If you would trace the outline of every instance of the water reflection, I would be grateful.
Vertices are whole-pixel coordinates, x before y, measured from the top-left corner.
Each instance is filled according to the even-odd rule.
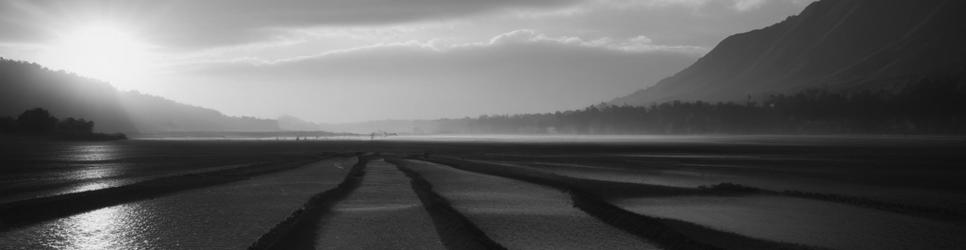
[[[121,153],[122,147],[114,143],[108,143],[88,144],[83,144],[69,145],[66,150],[66,160],[73,161],[96,161],[115,160],[121,158]]]
[[[111,187],[116,186],[109,182],[89,182],[87,183],[83,183],[76,186],[72,186],[68,189],[62,192],[58,192],[55,194],[67,194],[87,191],[98,190]]]
[[[44,248],[61,249],[145,249],[152,243],[145,240],[139,240],[140,236],[146,235],[144,225],[150,218],[144,216],[151,214],[130,205],[120,205],[100,209],[64,218],[31,227],[5,235],[0,240],[0,249],[40,249]]]
[[[105,188],[112,186],[111,182],[105,179],[119,175],[123,167],[117,164],[105,163],[97,163],[93,165],[78,165],[74,167],[64,179],[67,180],[102,180],[83,183],[66,190],[67,193],[93,190]],[[121,146],[113,143],[105,143],[103,144],[84,144],[70,145],[67,150],[66,156],[72,161],[76,161],[79,163],[94,161],[114,160],[122,158]]]
[[[716,197],[694,197],[655,198],[634,198],[615,201],[616,205],[632,211],[652,216],[682,220],[706,226],[718,230],[736,233],[752,237],[836,249],[945,249],[942,245],[958,246],[966,243],[966,239],[961,237],[964,228],[958,225],[836,203],[774,196]]]
[[[94,166],[78,166],[67,174],[63,179],[69,181],[82,181],[64,191],[63,193],[67,193],[80,192],[101,189],[118,185],[118,181],[111,178],[122,174],[123,166],[116,166],[116,164],[99,164]]]
[[[119,235],[110,232],[115,230],[118,226],[117,223],[123,215],[125,206],[118,206],[97,210],[78,216],[68,218],[62,225],[64,230],[60,231],[64,233],[62,236],[67,238],[65,242],[70,248],[85,249],[101,249],[116,248],[122,241]]]

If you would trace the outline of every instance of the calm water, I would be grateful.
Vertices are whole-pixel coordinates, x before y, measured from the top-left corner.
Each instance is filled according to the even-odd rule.
[[[833,203],[793,198],[766,196],[754,196],[750,197],[692,197],[670,198],[641,198],[617,200],[616,205],[635,212],[652,216],[682,220],[707,226],[719,230],[728,231],[759,238],[839,249],[959,249],[966,244],[966,238],[962,237],[966,231],[966,226],[878,211]]]

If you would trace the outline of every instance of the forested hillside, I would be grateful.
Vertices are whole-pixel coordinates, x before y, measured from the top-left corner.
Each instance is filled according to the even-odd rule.
[[[610,102],[616,105],[647,105],[677,100],[686,101],[744,101],[747,97],[762,98],[776,94],[791,94],[811,88],[821,88],[833,91],[852,91],[890,89],[925,79],[937,79],[963,76],[966,71],[966,19],[966,1],[956,0],[822,0],[812,4],[799,14],[766,28],[734,35],[725,39],[706,55],[688,68],[650,87]]]
[[[884,90],[867,90],[847,92],[835,92],[822,89],[812,89],[789,95],[774,95],[758,100],[751,99],[744,102],[732,102],[676,101],[646,106],[629,106],[599,105],[580,110],[539,114],[511,115],[490,115],[474,118],[439,120],[435,125],[436,132],[463,134],[713,134],[830,134],[840,133],[861,134],[961,134],[966,133],[966,81],[959,79],[922,80],[890,91]]]

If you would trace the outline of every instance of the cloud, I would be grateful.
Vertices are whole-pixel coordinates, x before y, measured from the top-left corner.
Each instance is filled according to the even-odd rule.
[[[624,6],[635,5],[639,6],[656,7],[681,6],[685,6],[693,8],[699,8],[714,4],[730,6],[735,10],[742,11],[752,10],[765,4],[769,1],[763,0],[598,0],[606,3]],[[772,2],[800,2],[803,0],[769,0]]]
[[[344,54],[377,50],[395,49],[410,50],[423,50],[437,52],[448,52],[461,50],[514,45],[535,45],[560,46],[576,48],[588,48],[630,53],[665,52],[689,54],[693,56],[699,56],[707,52],[710,48],[697,46],[667,45],[654,44],[650,38],[640,35],[624,39],[616,39],[608,37],[600,37],[592,39],[583,38],[578,36],[552,36],[529,29],[521,29],[498,34],[484,41],[464,43],[451,43],[438,40],[431,40],[425,41],[411,40],[402,42],[380,43],[343,49],[330,50],[322,53],[272,60],[261,59],[254,57],[245,57],[215,60],[188,61],[184,64],[191,64],[200,65],[216,63],[247,63],[255,65],[268,65],[289,63],[297,61],[318,59],[324,57]]]
[[[746,11],[758,8],[767,2],[764,0],[736,0],[735,3],[734,8],[740,11]]]
[[[164,1],[148,0],[0,0],[0,42],[38,42],[81,23],[103,21],[121,23],[139,29],[139,33],[168,48],[186,50],[226,46],[243,46],[248,43],[260,43],[285,39],[286,31],[302,28],[335,27],[367,27],[453,20],[475,20],[484,25],[488,22],[480,15],[491,13],[528,13],[533,17],[552,13],[571,15],[610,9],[629,10],[644,9],[678,13],[670,9],[684,7],[696,12],[716,14],[723,10],[743,11],[755,10],[777,3],[790,3],[801,4],[812,0],[559,0],[369,0],[352,1],[332,0],[291,0],[275,1],[253,0],[168,0]],[[624,23],[612,28],[632,29],[636,23]],[[501,29],[517,28],[505,26]]]
[[[780,5],[784,4],[803,5],[817,0],[585,0],[575,4],[557,8],[534,9],[517,11],[517,14],[524,17],[537,18],[548,16],[575,16],[582,15],[597,11],[610,9],[629,10],[656,10],[665,11],[682,8],[688,9],[690,13],[685,13],[692,15],[713,15],[716,11],[719,16],[721,12],[728,11],[745,12],[758,9],[765,5],[772,4]]]
[[[319,0],[293,0],[275,1],[253,0],[168,0],[164,1],[150,0],[8,0],[0,2],[0,40],[23,39],[37,39],[70,25],[75,25],[79,22],[108,21],[130,24],[154,35],[165,44],[188,47],[236,44],[274,35],[275,29],[298,27],[377,25],[464,17],[482,13],[508,9],[544,8],[572,4],[575,0],[490,0],[486,1],[466,0],[371,0],[363,1]]]
[[[516,18],[527,21],[527,27],[550,32],[563,32],[585,36],[631,37],[642,34],[656,43],[674,45],[688,45],[706,47],[712,47],[722,39],[730,35],[768,26],[800,12],[808,4],[816,0],[589,0],[570,6],[558,8],[538,9],[514,12]]]
[[[402,42],[380,43],[344,49],[332,50],[320,53],[273,60],[262,59],[255,57],[239,57],[230,59],[189,61],[183,63],[175,72],[206,71],[216,72],[229,71],[238,67],[270,68],[287,69],[284,73],[297,75],[318,76],[320,71],[307,69],[303,72],[287,65],[311,64],[315,62],[337,61],[349,58],[379,58],[368,60],[371,65],[386,64],[382,61],[394,62],[399,60],[393,55],[404,54],[408,57],[416,55],[441,59],[450,56],[462,56],[474,54],[483,51],[504,51],[508,48],[520,50],[526,49],[543,50],[550,48],[562,52],[567,50],[582,51],[592,51],[596,53],[629,56],[633,54],[677,54],[695,58],[707,52],[707,47],[657,45],[643,35],[624,39],[614,39],[607,37],[588,39],[577,36],[552,36],[529,29],[521,29],[498,34],[484,41],[464,43],[448,43],[436,40],[421,41],[413,40]],[[325,71],[332,71],[336,68],[346,68],[333,65]],[[541,54],[539,53],[523,53],[527,54]],[[221,72],[231,74],[231,72]]]
[[[517,30],[495,36],[491,39],[474,43],[452,44],[414,41],[403,43],[383,44],[285,60],[263,61],[250,59],[190,65],[178,71],[183,80],[172,79],[159,86],[159,94],[165,95],[163,88],[177,90],[180,101],[214,108],[233,114],[245,114],[272,117],[279,111],[320,122],[342,122],[391,118],[435,118],[498,113],[543,112],[586,107],[631,92],[670,75],[694,61],[699,55],[672,50],[627,50],[619,48],[627,43],[644,43],[648,40],[637,36],[625,39],[588,39],[571,36],[550,36],[531,30]],[[210,93],[218,93],[218,100],[211,100]],[[218,92],[222,89],[233,89],[229,93]]]
[[[701,54],[706,53],[708,49],[704,47],[676,45],[657,45],[648,37],[641,35],[625,39],[616,39],[608,37],[602,37],[590,40],[582,38],[578,36],[553,36],[542,34],[530,29],[522,29],[509,32],[496,36],[489,41],[489,45],[495,45],[513,43],[553,43],[584,47],[597,48],[629,52],[666,51],[671,51]]]

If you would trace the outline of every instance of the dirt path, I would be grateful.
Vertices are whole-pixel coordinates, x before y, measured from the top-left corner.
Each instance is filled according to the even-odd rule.
[[[411,188],[410,180],[394,166],[382,160],[369,161],[366,170],[366,174],[360,186],[347,197],[334,206],[330,212],[322,218],[319,234],[316,244],[316,249],[444,249],[431,219],[415,193]]]

